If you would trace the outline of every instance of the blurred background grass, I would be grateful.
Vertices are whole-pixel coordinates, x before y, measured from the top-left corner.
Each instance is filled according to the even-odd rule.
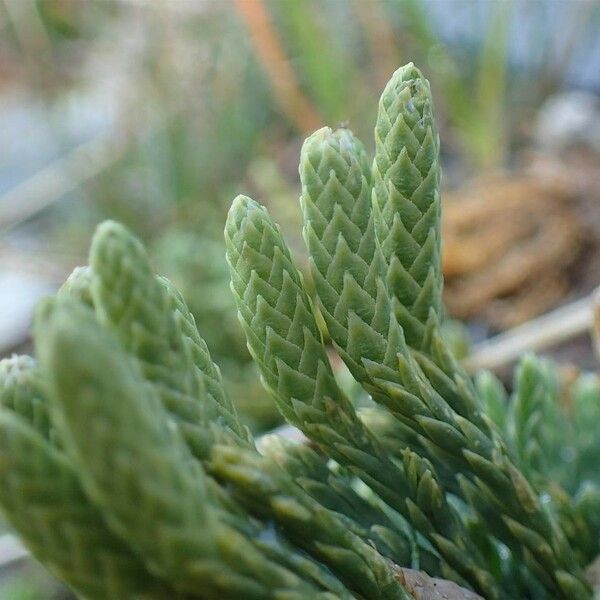
[[[394,69],[410,60],[418,64],[432,83],[440,129],[445,188],[444,265],[449,313],[467,322],[470,334],[477,339],[511,326],[591,290],[600,282],[600,178],[600,1],[587,0],[0,0],[0,351],[5,354],[23,348],[32,307],[38,297],[58,286],[73,267],[84,262],[90,235],[99,220],[120,219],[146,242],[158,269],[174,280],[185,296],[247,423],[257,432],[275,426],[279,418],[260,389],[235,317],[222,244],[223,219],[233,196],[244,191],[268,206],[283,228],[302,266],[297,160],[303,138],[319,126],[346,123],[373,149],[372,130],[379,93]],[[50,598],[48,584],[38,584],[41,593],[12,578],[2,598]],[[460,329],[452,329],[457,344],[465,346]]]

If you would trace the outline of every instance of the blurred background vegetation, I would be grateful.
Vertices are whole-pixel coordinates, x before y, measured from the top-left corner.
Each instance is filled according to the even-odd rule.
[[[279,419],[259,388],[234,313],[221,241],[227,206],[237,193],[245,192],[267,205],[284,229],[302,265],[297,159],[303,138],[319,126],[346,123],[372,148],[372,125],[382,87],[397,66],[414,60],[431,80],[439,118],[445,186],[444,263],[449,314],[467,322],[471,335],[477,338],[510,327],[591,290],[600,282],[600,192],[600,2],[591,0],[0,0],[0,355],[22,347],[34,300],[59,284],[73,267],[82,263],[94,225],[107,217],[122,221],[146,241],[158,269],[174,280],[183,292],[249,426],[258,431],[274,427]],[[14,598],[40,598],[21,588],[13,586]]]

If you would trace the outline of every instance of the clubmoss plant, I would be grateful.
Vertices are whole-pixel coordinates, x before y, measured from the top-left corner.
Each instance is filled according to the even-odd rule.
[[[596,466],[600,450],[600,387],[596,379],[583,378],[572,387],[569,412],[558,402],[559,386],[545,363],[530,355],[519,366],[510,403],[501,384],[488,372],[472,381],[449,350],[442,334],[439,146],[428,83],[412,63],[396,71],[383,93],[376,126],[374,162],[349,130],[322,128],[305,140],[300,160],[301,206],[316,300],[310,297],[281,232],[264,207],[242,195],[234,200],[225,229],[226,253],[239,319],[266,389],[286,420],[303,431],[311,443],[297,445],[273,435],[257,443],[238,419],[219,372],[183,298],[169,281],[154,273],[142,245],[123,227],[110,221],[99,226],[91,245],[89,267],[76,269],[56,296],[39,306],[34,327],[36,357],[14,357],[0,362],[0,506],[33,554],[85,599],[379,599],[402,600],[432,598],[433,590],[447,598],[584,600],[593,596],[583,570],[600,550],[600,482]],[[354,406],[337,384],[319,323],[323,323],[334,349],[375,403],[365,411]]]

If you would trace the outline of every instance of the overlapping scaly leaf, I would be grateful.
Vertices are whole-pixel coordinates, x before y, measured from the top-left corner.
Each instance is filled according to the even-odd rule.
[[[207,428],[217,436],[222,434],[213,424],[221,424],[240,441],[247,440],[249,435],[239,423],[233,405],[224,391],[218,367],[213,363],[206,345],[198,333],[192,316],[178,292],[163,278],[158,278],[153,274],[144,248],[124,227],[108,221],[99,227],[93,239],[90,254],[91,278],[91,294],[100,320],[114,329],[125,347],[138,361],[146,378],[153,383],[163,403],[179,423],[193,451],[201,456],[206,450]]]
[[[366,472],[375,472],[385,466],[394,469],[387,459],[380,463],[375,441],[359,419],[352,405],[337,385],[301,277],[293,263],[288,249],[278,229],[264,208],[248,198],[238,197],[231,208],[226,227],[227,256],[231,271],[232,287],[238,308],[240,320],[245,330],[250,351],[258,365],[264,382],[284,416],[333,453],[333,457],[343,462],[360,462]]]
[[[384,258],[376,239],[371,201],[370,171],[363,147],[350,131],[345,129],[333,131],[325,127],[307,138],[302,149],[300,164],[300,176],[302,184],[301,202],[304,218],[304,237],[309,253],[312,272],[321,310],[336,348],[357,380],[367,386],[369,392],[374,395],[381,393],[368,370],[371,363],[378,366],[389,380],[400,383],[401,379],[397,371],[397,353],[408,353],[401,330],[392,314],[390,302],[384,282],[386,268]]]
[[[91,312],[71,303],[46,306],[38,321],[38,329],[43,324],[45,335],[38,342],[38,350],[44,371],[48,376],[59,429],[67,451],[81,476],[85,491],[106,517],[110,528],[142,557],[153,572],[169,580],[179,591],[207,598],[237,597],[254,598],[275,598],[278,594],[295,593],[301,598],[320,598],[315,587],[268,556],[253,543],[252,536],[258,534],[246,520],[246,531],[232,527],[198,462],[190,462],[191,455],[162,405],[155,387],[144,383],[140,369],[122,349],[113,335],[97,324]]]
[[[232,275],[232,287],[251,353],[261,369],[263,379],[287,418],[323,447],[334,458],[350,468],[396,510],[410,517],[410,510],[407,502],[410,492],[401,469],[389,459],[385,452],[358,417],[352,406],[336,385],[319,333],[309,300],[282,236],[264,208],[247,198],[240,197],[233,203],[226,226],[227,253]],[[431,522],[423,530],[448,564],[447,572],[462,584],[466,580],[477,589],[493,597],[498,595],[493,582],[477,564],[479,558],[476,552],[469,559],[454,550],[456,540],[445,540],[444,533],[438,531],[439,539],[432,535],[436,528]],[[336,145],[331,157],[336,157],[336,149],[349,146],[350,138]],[[356,162],[355,148],[350,148],[350,162]],[[460,518],[453,513],[456,523],[455,535],[460,527]],[[363,351],[362,347],[348,351],[348,356]],[[384,318],[393,325],[395,319],[387,314]],[[383,301],[388,297],[380,286]],[[353,257],[352,248],[345,255]],[[351,290],[360,289],[357,282]],[[340,186],[340,194],[348,193]],[[342,299],[338,305],[346,305]],[[327,136],[331,132],[320,132]]]
[[[546,454],[545,428],[557,426],[551,422],[553,408],[557,407],[557,399],[550,389],[550,385],[542,364],[533,355],[528,355],[521,360],[517,368],[515,378],[515,392],[511,407],[511,435],[517,461],[520,468],[533,482],[547,469],[545,462],[552,458]]]
[[[339,465],[333,469],[329,466],[327,457],[322,455],[306,444],[293,443],[277,435],[270,435],[262,437],[260,448],[265,455],[272,459],[294,479],[304,490],[324,507],[350,517],[356,525],[358,534],[373,543],[380,553],[389,558],[397,565],[419,565],[429,573],[440,574],[439,560],[434,554],[431,547],[427,548],[421,547],[417,557],[413,549],[415,542],[415,534],[409,524],[396,513],[391,517],[374,494],[362,486],[363,496],[357,490],[357,480],[348,473],[344,473]]]
[[[387,264],[386,282],[394,302],[394,311],[409,344],[420,347],[424,333],[424,326],[431,310],[440,316],[442,280],[440,261],[440,191],[439,138],[435,127],[431,94],[428,82],[413,64],[409,63],[395,72],[381,95],[375,130],[376,151],[373,167],[374,198],[378,209],[377,232]]]
[[[341,145],[342,135],[322,130],[307,140],[303,149],[300,172],[303,185],[302,203],[305,217],[305,238],[313,261],[317,291],[327,321],[329,315],[328,329],[350,370],[378,402],[382,403],[402,422],[414,430],[422,446],[435,461],[448,465],[457,473],[465,476],[461,480],[462,496],[468,500],[477,495],[477,507],[482,515],[495,514],[500,525],[493,531],[520,555],[551,592],[561,597],[588,597],[589,591],[563,532],[541,503],[527,480],[511,461],[510,454],[489,420],[483,413],[473,386],[448,350],[440,332],[436,300],[431,296],[429,311],[423,313],[422,337],[412,350],[404,344],[403,331],[393,319],[399,305],[397,296],[393,312],[381,310],[382,320],[373,318],[378,307],[386,303],[380,280],[390,272],[384,269],[367,278],[363,264],[377,265],[378,244],[370,244],[372,226],[366,212],[366,175],[349,177],[348,173],[364,170],[360,147],[347,142]],[[418,93],[423,110],[431,110],[428,85],[411,65],[398,71],[386,89],[381,107],[392,106],[398,114],[412,111],[408,95]],[[389,128],[385,138],[388,149],[400,149],[409,137],[403,125]],[[428,255],[428,281],[442,283],[434,275],[439,261],[438,255]],[[324,267],[337,260],[337,253],[343,256],[342,272],[321,274]],[[427,228],[435,232],[439,227],[439,206],[430,213]],[[391,172],[410,179],[411,168],[399,161]],[[539,538],[551,540],[546,552],[536,554]],[[336,220],[335,237],[327,233],[330,220]],[[385,189],[377,184],[377,158],[374,173],[376,195]],[[365,248],[373,248],[369,256],[376,260],[365,261]],[[409,330],[408,322],[401,313],[398,320]],[[349,288],[347,281],[358,281]]]
[[[409,600],[410,596],[396,578],[391,563],[377,552],[375,548],[359,536],[356,527],[349,517],[345,517],[326,508],[310,496],[295,483],[289,474],[272,461],[241,448],[216,446],[213,450],[212,469],[215,474],[224,479],[238,490],[240,501],[278,523],[295,542],[328,565],[344,582],[347,587],[367,599],[386,599]]]
[[[45,439],[55,439],[55,433],[52,428],[47,397],[43,387],[42,380],[37,363],[32,357],[25,355],[15,355],[9,358],[0,361],[0,405],[15,412],[19,416]]]
[[[4,514],[36,557],[49,567],[51,571],[84,597],[94,600],[120,600],[124,598],[151,600],[182,597],[172,588],[149,573],[143,562],[116,536],[109,530],[101,513],[90,501],[82,489],[77,473],[68,458],[48,441],[47,410],[45,399],[41,400],[38,384],[40,376],[30,358],[11,359],[9,370],[5,360],[0,371],[0,395],[3,406],[0,410],[0,501]],[[39,419],[41,402],[44,418]],[[8,397],[14,398],[14,403],[5,402]]]

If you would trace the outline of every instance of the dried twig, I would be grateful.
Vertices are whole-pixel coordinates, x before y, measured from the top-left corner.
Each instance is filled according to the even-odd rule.
[[[397,575],[398,579],[410,594],[417,600],[483,600],[481,596],[469,590],[467,590],[450,581],[431,577],[424,572],[406,568],[401,568],[397,567]]]
[[[0,213],[0,231],[3,231],[24,221],[65,196],[86,181],[97,175],[119,159],[125,147],[122,140],[113,136],[102,135],[82,144],[63,157],[55,161],[19,185],[15,186],[0,198],[2,209]]]
[[[482,369],[497,369],[514,361],[522,354],[527,351],[536,351],[556,345],[577,335],[588,331],[594,324],[594,311],[599,314],[598,302],[591,296],[567,305],[505,332],[475,346],[470,356],[465,359],[465,366],[471,371]],[[596,309],[592,308],[596,301]],[[600,325],[594,325],[597,330]]]

